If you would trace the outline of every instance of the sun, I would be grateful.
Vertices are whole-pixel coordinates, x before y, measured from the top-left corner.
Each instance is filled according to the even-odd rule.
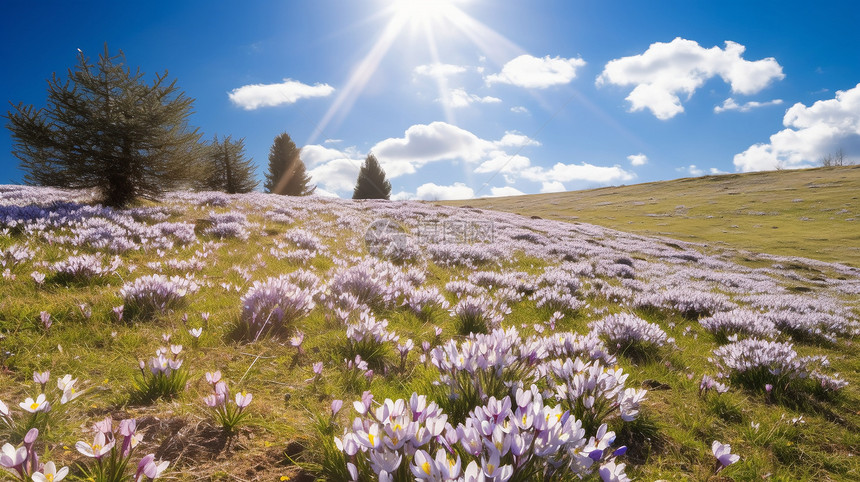
[[[391,7],[395,17],[398,17],[412,24],[421,23],[427,23],[451,17],[458,9],[457,4],[462,2],[458,0],[394,0]]]

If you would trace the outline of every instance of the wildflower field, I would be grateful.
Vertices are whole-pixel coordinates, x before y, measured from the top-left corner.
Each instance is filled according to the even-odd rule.
[[[0,478],[12,480],[464,480],[468,481],[671,480],[860,480],[860,355],[860,268],[802,258],[752,253],[487,210],[438,206],[412,202],[354,201],[261,194],[176,193],[120,211],[91,204],[87,192],[0,185]]]

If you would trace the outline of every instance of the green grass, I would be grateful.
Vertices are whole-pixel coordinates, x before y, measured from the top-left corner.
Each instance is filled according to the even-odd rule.
[[[860,165],[851,166],[719,175],[568,192],[443,202],[439,204],[489,209],[570,222],[590,223],[639,234],[664,236],[687,241],[788,256],[798,256],[860,267]]]
[[[305,267],[321,275],[334,266],[331,253],[361,255],[363,250],[347,243],[355,233],[324,240],[330,252],[304,264],[267,255],[276,238],[289,227],[270,223],[246,241],[226,240],[211,252],[196,277],[207,282],[185,307],[143,320],[116,321],[111,308],[123,303],[118,294],[123,281],[154,272],[146,264],[164,258],[154,251],[131,253],[119,273],[97,283],[64,285],[49,282],[38,288],[29,278],[32,265],[15,271],[18,281],[0,283],[0,348],[12,353],[0,360],[0,397],[11,407],[39,391],[31,372],[51,369],[51,380],[70,372],[88,392],[70,409],[67,418],[56,420],[40,435],[40,447],[60,464],[84,462],[73,448],[76,440],[92,440],[87,427],[107,415],[117,420],[136,416],[145,435],[139,455],[155,451],[172,460],[170,476],[183,480],[275,480],[300,473],[293,461],[317,468],[327,463],[322,453],[332,448],[331,439],[321,440],[314,426],[330,430],[325,417],[332,398],[344,399],[346,405],[336,420],[343,427],[352,419],[351,402],[360,398],[362,390],[371,389],[378,400],[409,397],[412,392],[431,393],[436,372],[418,361],[422,341],[434,342],[434,325],[443,328],[443,340],[457,333],[457,321],[444,310],[436,310],[428,320],[399,307],[378,313],[402,339],[411,338],[416,344],[404,371],[394,350],[383,350],[375,361],[373,380],[352,376],[342,366],[348,351],[343,328],[320,305],[297,324],[306,334],[302,355],[283,338],[270,337],[251,343],[233,338],[241,307],[240,299],[250,285],[233,267],[248,269],[256,281]],[[729,480],[857,480],[860,476],[860,361],[856,340],[840,339],[836,344],[796,343],[800,353],[828,355],[833,369],[851,383],[838,396],[794,404],[769,399],[764,393],[736,387],[728,394],[699,396],[701,374],[715,374],[709,358],[718,341],[698,324],[678,314],[649,311],[640,314],[676,338],[677,345],[642,354],[620,354],[618,363],[630,376],[627,387],[651,387],[639,418],[633,422],[609,421],[621,444],[629,444],[628,474],[639,480],[707,480],[713,473],[712,440],[730,443],[743,460],[719,473]],[[753,223],[773,219],[780,233],[799,230],[790,219],[809,215],[809,204],[857,206],[848,189],[860,180],[860,169],[852,168],[744,175],[677,181],[673,191],[632,186],[598,191],[618,205],[612,213],[593,206],[591,212],[632,221],[630,226],[646,230],[647,212],[662,212],[678,195],[689,208],[686,214],[656,219],[673,220],[672,229],[697,233],[696,241],[704,241],[707,213],[725,212]],[[133,397],[138,360],[147,360],[162,343],[162,333],[172,334],[171,342],[184,345],[184,367],[191,374],[187,385],[175,398],[142,401]],[[210,392],[203,373],[220,370],[233,391],[246,390],[255,396],[245,423],[230,446],[212,434],[213,423],[200,400]],[[554,198],[524,198],[517,211],[544,217],[584,216],[585,204],[574,200],[572,193]],[[840,218],[821,220],[815,236],[832,238],[826,247],[834,258],[856,249],[854,223]],[[565,315],[556,329],[584,333],[600,310],[619,311],[624,309],[603,299],[588,298],[589,308]],[[552,313],[537,308],[530,300],[515,304],[502,325],[520,327],[523,334],[532,334],[534,324],[548,320]],[[446,282],[468,276],[472,269],[439,267],[431,262],[427,267],[427,284],[443,288]],[[538,273],[548,262],[520,254],[492,270]],[[699,184],[734,192],[749,186],[774,189],[773,200],[751,191],[723,197],[708,192],[679,194]],[[764,235],[758,248],[754,236],[725,237],[728,244],[766,251],[780,244]],[[749,205],[769,204],[780,215],[750,216],[745,208],[728,206],[744,198]],[[834,185],[791,194],[787,186],[814,180]],[[40,244],[42,259],[60,259],[65,255],[58,246]],[[173,250],[166,257],[189,259],[200,245]],[[41,310],[50,312],[55,324],[46,332],[38,318]],[[322,379],[312,383],[311,363],[324,362]],[[196,345],[186,329],[201,326],[205,331]],[[189,209],[172,220],[193,219],[202,215]],[[23,241],[21,237],[0,237],[0,247]],[[647,193],[655,202],[641,207],[632,204]],[[516,203],[516,199],[493,199],[468,203]],[[803,202],[783,204],[782,198],[804,198]],[[88,319],[78,306],[83,303],[92,309]],[[460,418],[466,409],[453,407]],[[240,288],[225,290],[221,282]],[[829,192],[832,200],[818,199]],[[200,316],[210,312],[208,323]]]

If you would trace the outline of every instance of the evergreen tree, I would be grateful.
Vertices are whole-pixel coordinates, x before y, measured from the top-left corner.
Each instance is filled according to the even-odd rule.
[[[253,179],[255,167],[249,159],[245,159],[244,140],[232,141],[230,136],[226,137],[219,141],[216,135],[211,144],[206,147],[206,154],[203,161],[206,171],[202,177],[202,188],[207,190],[222,191],[230,194],[251,192],[259,183]]]
[[[150,85],[142,80],[143,75],[138,68],[133,73],[126,67],[123,52],[111,57],[106,45],[95,66],[80,52],[75,70],[69,69],[67,79],[63,82],[55,73],[48,82],[47,107],[38,110],[20,103],[7,113],[8,125],[14,140],[13,154],[21,161],[26,183],[69,188],[97,189],[106,205],[118,207],[125,206],[137,197],[155,198],[166,190],[187,186],[198,163],[200,133],[188,126],[193,101],[176,87],[175,81],[167,83],[167,72],[157,75]]]
[[[386,179],[386,175],[375,156],[371,153],[366,158],[360,170],[354,190],[353,195],[353,199],[390,199],[391,191],[391,183]]]
[[[264,187],[267,192],[277,194],[297,196],[304,196],[312,194],[316,190],[316,185],[310,186],[311,177],[306,173],[306,168],[300,157],[300,151],[287,133],[282,133],[276,137],[269,153],[269,167]]]

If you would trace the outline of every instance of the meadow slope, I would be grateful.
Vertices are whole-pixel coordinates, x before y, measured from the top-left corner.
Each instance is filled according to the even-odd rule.
[[[857,355],[860,313],[860,269],[845,265],[628,233],[596,225],[532,218],[504,212],[403,202],[341,200],[259,194],[169,193],[161,200],[117,211],[92,204],[87,192],[0,185],[0,444],[4,445],[0,479],[35,470],[33,456],[70,468],[69,479],[100,479],[98,471],[122,471],[105,461],[131,447],[125,481],[138,468],[153,476],[167,464],[163,477],[178,480],[481,480],[477,472],[497,474],[496,480],[718,480],[859,480],[860,469],[860,359]]]
[[[860,165],[852,166],[716,175],[580,191],[442,202],[446,205],[477,207],[565,221],[591,223],[633,233],[663,236],[759,252],[805,257],[860,267]]]

